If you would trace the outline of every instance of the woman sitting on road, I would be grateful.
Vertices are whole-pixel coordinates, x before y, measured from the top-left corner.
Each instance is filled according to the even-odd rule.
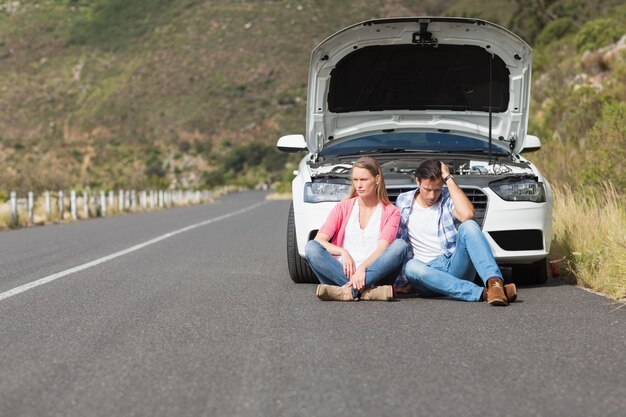
[[[308,262],[321,284],[317,288],[317,297],[322,300],[354,301],[359,300],[390,300],[394,296],[392,284],[401,271],[407,248],[406,242],[396,237],[400,216],[398,209],[389,201],[380,166],[376,160],[370,157],[362,157],[354,163],[352,170],[352,187],[349,197],[336,205],[314,239],[308,242],[305,251]]]

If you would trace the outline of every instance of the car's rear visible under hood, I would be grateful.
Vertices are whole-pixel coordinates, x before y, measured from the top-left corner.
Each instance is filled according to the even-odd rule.
[[[491,120],[491,135],[494,141],[508,141],[516,154],[523,146],[528,118],[531,66],[531,49],[523,40],[508,30],[488,22],[474,19],[431,17],[372,20],[351,26],[329,37],[313,51],[310,65],[307,120],[307,144],[311,152],[316,153],[330,140],[349,137],[371,131],[391,129],[406,130],[418,129],[441,130],[468,134],[488,140]]]

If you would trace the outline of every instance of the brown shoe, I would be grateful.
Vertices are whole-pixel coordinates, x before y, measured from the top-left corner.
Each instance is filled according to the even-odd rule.
[[[352,291],[350,287],[342,286],[340,287],[335,285],[319,284],[316,290],[316,295],[320,300],[325,301],[352,301],[356,300],[352,297]]]
[[[388,301],[393,299],[393,289],[391,285],[384,285],[376,287],[368,288],[362,291],[360,296],[360,300],[383,301]]]
[[[509,303],[515,302],[517,298],[517,293],[516,286],[513,282],[509,284],[505,284],[504,287],[504,291]]]
[[[400,287],[396,287],[395,289],[395,293],[398,294],[410,294],[414,292],[414,290],[410,283],[408,283]]]
[[[506,296],[504,291],[503,280],[498,277],[493,277],[487,280],[487,301],[489,305],[496,306],[504,306],[508,305],[508,300]]]

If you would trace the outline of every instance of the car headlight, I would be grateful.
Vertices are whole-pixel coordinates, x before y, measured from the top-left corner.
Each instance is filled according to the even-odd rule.
[[[489,186],[498,196],[507,201],[515,201],[546,202],[546,196],[544,184],[529,178],[523,179],[507,179],[503,181],[499,181],[490,183]]]
[[[347,197],[351,189],[351,185],[344,182],[336,182],[325,180],[327,181],[319,181],[306,183],[304,190],[304,201],[307,203],[332,202],[337,202]]]

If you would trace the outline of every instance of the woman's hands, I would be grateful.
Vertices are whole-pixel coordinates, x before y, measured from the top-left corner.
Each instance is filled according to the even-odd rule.
[[[357,268],[350,278],[350,281],[348,285],[349,285],[356,290],[360,292],[364,290],[365,288],[365,277],[366,279],[365,269],[359,268]]]
[[[347,250],[342,248],[340,256],[340,261],[343,266],[343,271],[345,275],[349,278],[353,275],[356,269],[355,263],[352,257]]]
[[[347,285],[351,287],[360,292],[365,288],[365,268],[357,268],[354,261],[352,257],[347,250],[343,249],[340,256],[344,271],[345,275],[351,280]]]

